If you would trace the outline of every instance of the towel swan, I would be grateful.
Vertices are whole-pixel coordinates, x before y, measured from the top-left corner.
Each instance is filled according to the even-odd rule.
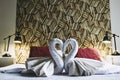
[[[51,40],[49,47],[50,55],[51,53],[52,58],[48,57],[44,57],[30,58],[27,59],[26,64],[27,71],[31,70],[32,71],[37,75],[35,76],[51,76],[53,74],[58,74],[62,73],[64,65],[64,63],[62,59],[62,51],[59,51],[54,47],[56,46],[54,45],[59,44],[61,50],[62,50],[63,43],[62,40],[61,40],[57,38],[53,38],[55,39]]]
[[[65,62],[65,70],[67,74],[68,72],[68,75],[73,76],[86,76],[94,74],[96,69],[99,67],[101,67],[103,64],[99,61],[90,59],[82,58],[74,58],[76,55],[78,51],[78,44],[76,40],[72,38],[68,39],[67,39],[63,46],[65,46],[63,48],[63,52],[65,55],[66,48],[69,44],[73,47],[72,48],[68,55],[67,57],[66,55],[66,58],[64,62]]]
[[[54,39],[50,41],[49,50],[53,59],[54,60],[56,64],[55,73],[56,74],[62,73],[64,65],[64,63],[62,57],[63,53],[62,52],[63,43],[62,40],[58,39],[59,38],[54,38]],[[57,45],[55,44],[59,44],[60,50],[57,50],[55,46]]]
[[[37,76],[49,76],[53,74],[61,74],[64,68],[65,68],[65,72],[69,74],[67,75],[77,76],[86,75],[90,75],[94,73],[95,69],[99,67],[100,66],[101,66],[100,62],[95,60],[86,59],[82,58],[74,58],[77,53],[78,49],[78,44],[76,40],[71,38],[66,40],[64,44],[63,44],[62,40],[58,39],[59,38],[55,38],[50,42],[49,49],[50,53],[52,57],[52,58],[39,57],[35,58],[29,58],[26,62],[26,66],[27,70],[32,70],[36,75]],[[62,59],[62,58],[65,54],[66,49],[69,44],[73,47],[72,48],[68,55],[68,56],[65,57],[65,60]],[[59,50],[57,50],[55,46],[57,44],[61,45],[60,46],[60,53]]]
[[[65,59],[65,66],[64,64],[65,68],[65,70],[68,74],[69,71],[68,68],[69,70],[68,66],[69,62],[71,62],[73,60],[77,53],[78,49],[77,41],[76,40],[71,38],[72,39],[67,39],[64,44],[63,47],[64,45],[63,50],[64,56],[65,54],[66,49],[69,44],[72,46],[72,50],[70,51],[68,55]]]

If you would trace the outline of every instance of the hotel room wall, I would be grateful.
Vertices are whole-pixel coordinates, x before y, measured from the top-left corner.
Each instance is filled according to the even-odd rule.
[[[16,4],[17,0],[0,0],[0,55],[2,55],[3,51],[3,38],[7,36],[8,34],[12,34],[15,30],[15,26],[16,12]],[[120,15],[120,10],[119,6],[120,8],[119,2],[120,4],[120,0],[110,0],[110,5],[111,13],[110,11],[111,15],[111,24],[112,32],[117,34],[120,35],[119,27],[120,25],[119,23],[120,19],[119,13]],[[120,50],[120,41],[118,37],[117,41],[117,45],[119,52]],[[11,17],[13,17],[9,19],[11,20],[7,20],[8,16]],[[14,44],[11,39],[11,43],[12,45]],[[6,19],[4,22],[3,19]],[[10,50],[12,50],[11,48],[10,46]],[[6,28],[7,26],[7,30]]]
[[[17,0],[0,0],[0,57],[1,57],[3,53],[4,55],[4,45],[5,47],[4,42],[3,38],[4,38],[15,33],[16,18],[16,4]],[[10,54],[15,57],[14,51],[15,53],[14,48],[14,41],[13,43],[14,39],[14,36],[11,37],[11,38],[9,50]]]
[[[110,13],[109,0],[103,0],[105,1],[97,0],[52,0],[31,0],[27,1],[23,0],[17,0],[17,8],[16,25],[16,29],[22,34],[24,42],[20,45],[14,45],[16,46],[15,50],[17,55],[21,54],[21,53],[29,55],[29,51],[30,46],[48,46],[51,39],[56,37],[61,39],[64,41],[69,38],[74,38],[78,41],[79,47],[83,47],[81,48],[87,47],[91,47],[99,49],[99,51],[104,51],[106,52],[101,52],[99,53],[108,54],[106,51],[107,50],[111,51],[110,45],[109,47],[102,43],[103,38],[106,31],[111,31]],[[24,55],[22,58],[23,59]]]
[[[120,0],[110,0],[110,8],[111,22],[111,27],[112,33],[114,33],[120,36],[120,6]],[[117,37],[116,36],[116,41],[117,45],[116,43],[117,47],[117,48],[120,54],[120,38],[119,36],[119,38]],[[112,47],[114,52],[114,42],[112,44],[113,46]],[[113,41],[113,40],[112,39],[112,41]]]

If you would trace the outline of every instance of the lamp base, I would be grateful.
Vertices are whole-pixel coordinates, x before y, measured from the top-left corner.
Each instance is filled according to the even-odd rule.
[[[116,51],[111,55],[115,56],[120,55],[120,53],[117,51]]]
[[[2,57],[11,57],[11,55],[7,53],[6,52],[3,56],[2,54]]]

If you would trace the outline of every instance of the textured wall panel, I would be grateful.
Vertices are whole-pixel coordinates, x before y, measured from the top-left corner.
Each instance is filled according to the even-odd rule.
[[[15,48],[16,54],[17,55],[23,54],[22,55],[22,59],[24,60],[19,59],[19,62],[21,62],[25,60],[28,56],[29,54],[29,50],[30,46],[48,46],[49,43],[52,38],[56,38],[56,37],[61,39],[64,41],[69,38],[74,38],[78,41],[79,45],[79,47],[93,47],[97,48],[101,51],[102,50],[109,49],[109,51],[111,51],[111,47],[106,47],[106,45],[102,44],[103,35],[104,35],[106,30],[111,31],[110,18],[110,13],[109,0],[17,0],[17,12],[16,27],[16,31],[19,31],[22,35],[24,40],[22,44],[18,45],[16,45],[16,50]]]

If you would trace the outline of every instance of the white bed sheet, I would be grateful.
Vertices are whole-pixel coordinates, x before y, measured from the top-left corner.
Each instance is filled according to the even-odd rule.
[[[54,75],[47,77],[37,77],[33,75],[29,74],[24,75],[19,72],[24,69],[25,69],[25,65],[23,64],[16,64],[0,68],[0,80],[120,80],[120,66],[117,66],[105,63],[105,65],[99,69],[98,70],[96,73],[98,75],[86,76],[79,76],[77,77],[73,76],[69,76],[65,74],[59,75]]]
[[[105,62],[103,62],[104,65],[97,70],[95,74],[97,75],[101,75],[112,74],[120,74],[120,66],[116,65],[113,65],[109,63]]]
[[[54,75],[47,77],[42,77],[28,76],[23,76],[19,74],[12,74],[4,73],[0,73],[0,80],[120,80],[120,74],[116,74],[104,75],[98,75],[86,76],[72,77],[65,75]]]

